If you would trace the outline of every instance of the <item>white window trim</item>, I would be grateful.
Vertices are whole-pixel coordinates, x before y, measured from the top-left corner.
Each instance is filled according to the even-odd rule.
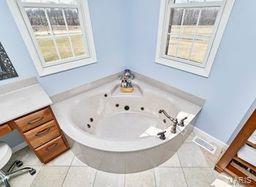
[[[161,0],[160,8],[159,23],[158,27],[157,44],[155,62],[159,64],[171,67],[178,69],[195,74],[205,77],[208,77],[214,61],[216,55],[226,26],[232,10],[235,0],[226,0],[226,2],[224,6],[219,24],[214,38],[213,39],[212,45],[209,53],[207,61],[206,61],[204,66],[197,66],[187,63],[180,62],[183,60],[177,60],[165,58],[162,52],[163,48],[163,42],[166,43],[164,40],[165,36],[164,37],[166,25],[166,19],[167,21],[169,15],[166,14],[170,0]]]
[[[28,29],[19,8],[17,3],[16,0],[6,0],[10,10],[12,14],[20,32],[27,48],[33,61],[36,68],[39,74],[39,76],[44,76],[64,71],[79,67],[90,64],[94,63],[97,61],[92,28],[89,9],[87,0],[84,0],[80,1],[80,5],[82,6],[81,11],[83,12],[79,13],[84,16],[84,22],[80,25],[84,24],[84,28],[86,29],[85,33],[87,41],[87,45],[84,46],[89,48],[88,49],[90,56],[86,58],[78,58],[73,60],[66,63],[56,63],[56,65],[55,65],[44,67],[41,60],[36,47]]]

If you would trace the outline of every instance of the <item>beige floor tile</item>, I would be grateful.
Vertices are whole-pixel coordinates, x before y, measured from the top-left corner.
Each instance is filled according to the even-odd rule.
[[[175,153],[171,158],[159,166],[160,167],[180,167],[181,166],[180,163],[177,153]]]
[[[102,172],[89,167],[73,155],[72,151],[68,151],[49,163],[44,167],[34,153],[27,148],[22,149],[13,155],[9,165],[16,159],[24,161],[24,166],[29,166],[34,167],[39,172],[34,176],[26,175],[19,176],[11,180],[11,185],[15,187],[20,186],[25,187],[29,186],[50,187],[66,186],[65,187],[73,186],[80,187],[78,186],[112,187],[149,187],[153,186],[162,187],[177,187],[181,186],[198,187],[202,186],[203,187],[208,186],[217,178],[228,180],[214,172],[213,168],[218,158],[219,153],[215,155],[213,155],[192,142],[194,135],[193,132],[187,139],[180,149],[167,161],[155,169],[137,173],[124,175]],[[183,167],[183,172],[182,170],[181,166]]]
[[[178,156],[182,167],[209,167],[207,161],[198,145],[197,145],[194,143],[183,143],[183,144],[178,151]]]
[[[66,152],[59,156],[45,165],[49,166],[70,166],[72,161],[73,161],[74,155],[72,151],[70,150]]]
[[[71,164],[71,166],[82,166],[80,167],[88,166],[86,164],[81,161],[75,156]]]
[[[157,187],[185,187],[187,186],[185,178],[183,173],[182,168],[156,168],[155,171],[156,181]]]
[[[10,185],[13,187],[30,187],[33,181],[40,172],[40,171],[42,167],[40,166],[33,166],[34,169],[36,169],[36,174],[35,174],[32,176],[28,173],[20,175],[10,179]]]
[[[203,155],[206,160],[209,167],[214,168],[216,163],[217,163],[219,157],[217,156],[219,155],[213,154],[202,148],[200,148]]]
[[[154,187],[155,185],[155,181],[154,170],[147,170],[147,171],[136,173],[130,174],[126,174],[125,177],[125,187]]]
[[[69,168],[67,167],[43,167],[36,177],[31,186],[36,187],[61,187],[67,174]]]
[[[71,167],[69,170],[67,175],[64,181],[63,186],[66,187],[89,187],[93,186],[93,183],[95,178],[96,170],[92,168],[88,167]]]
[[[208,151],[197,145],[200,149],[206,160],[209,167],[214,168],[215,165],[217,161],[222,153],[223,149],[223,147],[218,146],[215,142],[209,141],[209,143],[211,143],[213,145],[217,147],[217,149],[215,153],[216,154],[213,154]],[[188,143],[192,143],[193,138],[197,135],[197,136],[201,137],[202,136],[199,134],[194,133],[196,132],[192,132],[190,136],[187,138],[185,142]],[[203,139],[207,139],[203,137],[202,137]]]
[[[209,168],[183,168],[184,173],[185,177],[186,180],[189,187],[206,187],[210,186],[210,185],[215,179],[215,178],[213,174],[211,169]]]
[[[186,138],[185,142],[188,143],[192,142],[193,138],[195,137],[195,133],[192,131],[190,135]]]
[[[122,174],[116,174],[110,173],[99,171],[98,172],[97,170],[96,175],[94,182],[94,187],[123,187],[124,185],[124,175]]]
[[[42,163],[41,162],[35,154],[35,153],[29,150],[26,154],[26,156],[24,156],[24,159],[21,158],[22,162],[23,161],[24,165],[33,166],[41,166],[44,164]]]

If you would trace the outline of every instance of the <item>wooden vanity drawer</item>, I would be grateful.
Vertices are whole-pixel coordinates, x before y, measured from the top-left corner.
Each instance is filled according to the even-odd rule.
[[[23,134],[30,143],[33,148],[36,148],[49,141],[59,136],[60,136],[60,132],[54,120],[47,122],[47,123],[33,129],[25,133]]]
[[[61,136],[60,136],[55,139],[43,145],[35,150],[38,155],[44,163],[47,163],[49,161],[62,153],[67,150],[67,147],[63,140]]]
[[[53,120],[53,115],[52,117],[51,110],[48,108],[46,108],[34,113],[28,115],[24,117],[22,117],[14,121],[15,123],[22,132],[25,132],[36,127],[52,120]]]
[[[11,132],[12,130],[12,128],[7,124],[3,124],[5,125],[1,125],[0,128],[0,137],[5,135]]]

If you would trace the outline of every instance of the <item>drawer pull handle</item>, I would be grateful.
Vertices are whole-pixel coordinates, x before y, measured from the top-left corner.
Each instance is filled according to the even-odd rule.
[[[58,144],[59,143],[53,143],[53,144],[47,147],[46,150],[49,151],[53,150]]]
[[[41,131],[37,132],[35,136],[40,137],[44,136],[44,135],[48,134],[51,128],[52,127],[49,127]]]
[[[45,118],[43,117],[39,117],[37,118],[36,118],[28,122],[27,123],[27,124],[32,125],[41,121]]]

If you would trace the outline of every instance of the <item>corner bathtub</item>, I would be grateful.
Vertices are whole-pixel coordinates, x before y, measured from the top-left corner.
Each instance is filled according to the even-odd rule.
[[[94,168],[108,172],[119,173],[129,173],[143,171],[157,166],[169,159],[177,150],[193,129],[193,125],[199,112],[201,107],[174,95],[160,90],[140,81],[136,80],[135,93],[131,94],[121,94],[117,85],[119,83],[115,81],[99,87],[69,98],[54,105],[53,109],[61,128],[64,132],[71,140],[72,150],[77,158],[86,164]],[[160,109],[165,109],[170,116],[177,117],[188,116],[184,127],[178,127],[176,135],[169,132],[172,124],[163,114],[159,114]],[[161,131],[166,130],[166,140],[161,140],[156,136],[156,132],[151,128]]]

